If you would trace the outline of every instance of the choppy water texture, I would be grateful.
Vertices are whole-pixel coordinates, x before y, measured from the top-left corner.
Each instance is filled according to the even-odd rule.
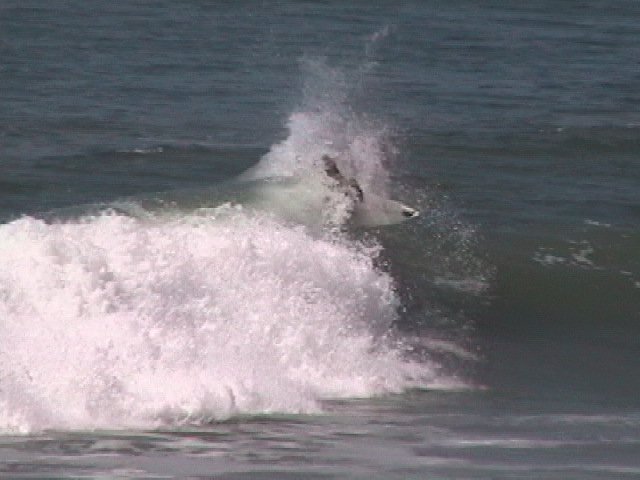
[[[640,473],[640,272],[640,6],[635,2],[483,2],[380,2],[373,6],[341,2],[8,2],[0,4],[0,472],[1,478],[507,478],[564,479],[637,478]],[[420,210],[420,217],[389,225],[363,226],[354,221],[354,198],[324,176],[321,156],[333,155],[346,179],[356,179],[366,201],[395,199]],[[368,223],[386,223],[375,208]]]

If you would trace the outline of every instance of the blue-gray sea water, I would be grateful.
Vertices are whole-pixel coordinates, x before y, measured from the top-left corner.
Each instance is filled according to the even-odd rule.
[[[129,2],[6,0],[0,2],[0,477],[8,479],[92,478],[291,479],[297,478],[464,479],[631,479],[640,477],[640,4],[634,1],[428,2],[247,1],[231,2],[139,0]],[[420,216],[400,223],[361,227],[349,220],[355,205],[323,176],[322,155],[334,157],[342,175],[361,186],[365,201],[395,199],[420,210]]]

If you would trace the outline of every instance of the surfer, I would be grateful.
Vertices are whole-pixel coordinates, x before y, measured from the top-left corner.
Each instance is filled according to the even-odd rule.
[[[360,186],[355,178],[348,179],[340,172],[334,159],[327,155],[323,155],[322,160],[324,164],[325,173],[337,182],[339,187],[344,190],[345,194],[355,201],[360,202],[364,202],[364,195]]]
[[[338,188],[344,192],[353,202],[353,208],[357,208],[357,204],[364,204],[364,194],[362,189],[356,179],[354,178],[347,179],[340,171],[337,166],[335,159],[326,154],[322,156],[325,172],[327,176],[336,181]],[[401,215],[406,218],[410,218],[418,216],[419,212],[415,209],[398,203]]]

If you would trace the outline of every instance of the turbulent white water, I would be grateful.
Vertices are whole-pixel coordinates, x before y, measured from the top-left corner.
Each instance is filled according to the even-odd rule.
[[[396,317],[397,300],[391,277],[373,267],[374,249],[336,237],[314,238],[302,228],[287,226],[268,216],[249,216],[240,211],[220,217],[212,211],[177,219],[146,222],[112,213],[65,224],[47,224],[29,217],[0,226],[0,431],[28,431],[32,429],[138,426],[207,421],[241,413],[264,412],[308,412],[318,410],[318,400],[331,397],[366,396],[417,386],[446,386],[447,378],[438,378],[432,366],[402,360],[400,353],[384,343],[383,334]]]

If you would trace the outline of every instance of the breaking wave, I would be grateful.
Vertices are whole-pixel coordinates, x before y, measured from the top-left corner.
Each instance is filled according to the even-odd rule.
[[[318,233],[268,214],[228,204],[178,215],[134,217],[108,210],[63,221],[46,222],[29,216],[0,226],[0,431],[23,432],[46,429],[145,428],[216,421],[240,414],[318,412],[324,399],[368,396],[414,388],[447,388],[461,385],[456,379],[441,372],[437,364],[409,358],[391,333],[401,304],[391,275],[375,265],[381,248],[375,240],[360,241],[335,228]],[[389,178],[385,165],[392,153],[384,131],[350,112],[335,82],[341,82],[339,72],[312,61],[310,78],[322,89],[307,88],[303,106],[289,117],[289,136],[273,147],[248,176],[290,175],[312,167],[322,153],[340,155],[341,169],[365,188],[384,194]]]

